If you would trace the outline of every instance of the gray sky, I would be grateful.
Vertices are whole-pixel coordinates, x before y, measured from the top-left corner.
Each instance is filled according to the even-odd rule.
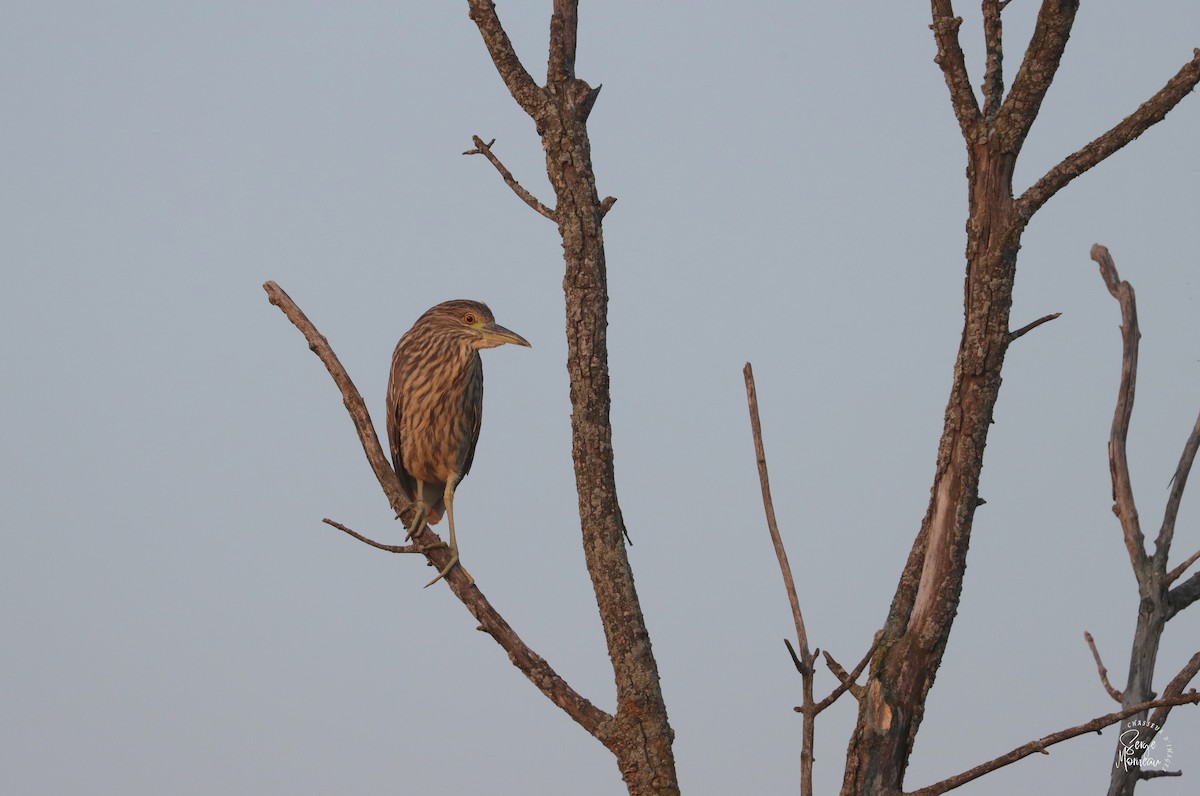
[[[327,335],[378,418],[392,346],[422,310],[448,297],[480,298],[534,346],[486,352],[488,395],[479,455],[456,501],[463,560],[506,619],[579,691],[612,710],[613,684],[579,541],[570,455],[559,241],[552,225],[518,202],[484,160],[460,155],[481,134],[530,190],[552,203],[534,128],[505,92],[461,3],[46,3],[8,4],[0,34],[0,264],[0,358],[6,373],[0,431],[6,536],[0,567],[0,774],[9,793],[623,793],[612,757],[533,689],[444,587],[419,588],[432,575],[418,559],[374,552],[319,523],[327,515],[381,540],[401,539],[330,379],[259,285],[276,279]],[[613,2],[584,4],[577,73],[604,88],[590,123],[600,190],[621,200],[606,220],[616,467],[633,560],[674,726],[681,784],[689,794],[795,793],[798,779],[800,682],[780,641],[792,625],[761,512],[740,368],[754,361],[777,504],[813,643],[852,666],[882,621],[925,506],[961,322],[965,203],[964,149],[934,57],[925,4],[880,3],[865,16],[857,4]],[[1194,96],[1138,141],[1058,194],[1031,222],[1021,254],[1013,325],[1059,310],[1064,316],[1014,344],[991,437],[963,601],[906,782],[925,786],[1041,735],[1111,711],[1081,634],[1093,631],[1116,683],[1123,685],[1137,594],[1111,504],[1105,447],[1119,369],[1118,311],[1087,255],[1101,241],[1138,292],[1144,340],[1130,455],[1143,523],[1156,529],[1171,472],[1200,405],[1200,229],[1196,185],[1200,97]],[[1087,3],[1016,176],[1021,188],[1149,98],[1200,46],[1200,5]],[[962,789],[963,794],[1096,793],[1106,781],[1114,733],[1077,739]],[[1200,772],[1200,712],[1177,709],[1166,729],[1185,777],[1143,786],[1157,794],[1194,793]],[[499,11],[531,72],[542,75],[549,3],[507,3]],[[818,722],[817,786],[836,790],[855,706],[846,699]],[[1200,610],[1171,622],[1159,658],[1159,688],[1198,647]],[[1023,1],[1006,11],[1010,75],[1024,49],[1037,4]],[[1200,547],[1195,494],[1181,512],[1175,561]],[[963,36],[975,86],[982,76],[976,5],[966,6]]]

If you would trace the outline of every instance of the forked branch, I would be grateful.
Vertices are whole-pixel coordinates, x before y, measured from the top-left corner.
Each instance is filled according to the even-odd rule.
[[[1168,558],[1182,493],[1200,441],[1200,420],[1186,443],[1173,479],[1162,526],[1155,540],[1155,555],[1147,555],[1134,501],[1125,449],[1134,398],[1140,336],[1134,292],[1129,283],[1121,280],[1108,249],[1098,244],[1092,247],[1091,256],[1098,264],[1107,289],[1120,303],[1123,354],[1121,377],[1110,437],[1109,454],[1114,500],[1114,512],[1120,520],[1133,571],[1138,583],[1139,600],[1127,685],[1118,698],[1126,706],[1152,697],[1155,664],[1165,624],[1187,604],[1181,597],[1189,583],[1172,589],[1171,584],[1184,570],[1167,571]],[[1137,761],[1126,759],[1126,764],[1112,769],[1109,793],[1130,794],[1145,774]],[[1199,652],[1171,682],[1163,693],[1164,697],[1179,696],[1200,668]],[[1150,742],[1166,720],[1171,703],[1164,703],[1155,713],[1149,724],[1142,727],[1139,741]],[[1088,636],[1103,681],[1112,694],[1097,652]],[[1117,757],[1129,758],[1127,752],[1118,744]],[[1137,719],[1146,719],[1142,712]]]
[[[849,689],[857,698],[862,689],[855,683],[872,656],[882,636],[882,632],[876,634],[872,645],[851,674],[847,674],[829,653],[825,652],[826,663],[839,680],[839,685],[819,703],[814,700],[814,664],[817,653],[810,650],[803,618],[789,561],[778,527],[771,493],[754,378],[751,364],[747,362],[743,369],[755,453],[767,524],[781,572],[792,613],[798,642],[800,649],[798,654],[786,638],[785,644],[802,678],[802,704],[794,709],[802,714],[801,795],[808,796],[812,794],[812,769],[816,716],[831,705]]]
[[[814,708],[814,655],[810,650],[805,627],[788,558],[779,532],[771,495],[752,366],[748,361],[743,370],[757,465],[768,528],[782,575],[795,626],[799,648],[799,657],[788,643],[788,646],[802,678],[802,704],[797,710],[802,713],[801,796],[812,796],[812,771],[816,712]]]

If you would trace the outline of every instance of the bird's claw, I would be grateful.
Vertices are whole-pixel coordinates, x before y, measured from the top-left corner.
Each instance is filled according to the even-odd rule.
[[[415,504],[412,528],[408,530],[405,539],[406,542],[418,537],[423,533],[427,526],[426,521],[426,508],[424,502],[419,502]]]
[[[433,585],[447,575],[449,571],[457,565],[460,569],[467,579],[467,586],[474,585],[474,579],[466,569],[459,562],[459,558],[457,550],[452,548],[452,555],[450,560],[437,576],[422,588],[427,588]]]

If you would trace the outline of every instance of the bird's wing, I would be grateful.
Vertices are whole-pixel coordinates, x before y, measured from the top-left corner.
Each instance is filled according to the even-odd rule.
[[[399,344],[394,352],[391,372],[388,384],[386,400],[386,428],[393,465],[403,489],[411,501],[416,499],[416,480],[404,467],[402,455],[401,419],[404,412],[401,373],[404,363],[404,354]]]
[[[470,424],[469,442],[465,459],[459,479],[459,483],[469,472],[472,465],[481,428],[483,393],[483,374],[482,363],[478,353],[474,351],[476,360],[475,365],[477,369],[475,389],[469,389],[465,402],[465,408]]]

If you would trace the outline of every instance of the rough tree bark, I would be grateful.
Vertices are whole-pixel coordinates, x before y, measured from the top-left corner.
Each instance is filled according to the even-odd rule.
[[[902,791],[904,773],[924,712],[925,702],[941,662],[959,602],[986,441],[1001,383],[1001,373],[1007,347],[1022,331],[1010,332],[1009,321],[1018,252],[1023,232],[1031,217],[1055,192],[1163,118],[1200,81],[1200,50],[1164,88],[1118,125],[1066,159],[1016,198],[1011,181],[1020,151],[1060,63],[1078,7],[1078,0],[1043,0],[1031,41],[1008,94],[1004,95],[1001,12],[1007,2],[982,0],[986,59],[982,109],[970,84],[958,34],[962,19],[954,16],[951,0],[932,0],[932,26],[937,46],[936,62],[943,72],[967,151],[968,208],[964,305],[965,318],[939,450],[929,506],[905,565],[870,668],[856,726],[849,742],[842,794],[896,794]]]
[[[601,200],[597,191],[586,122],[600,90],[575,76],[578,0],[554,0],[550,26],[547,84],[538,86],[518,58],[490,0],[469,0],[470,17],[477,25],[500,76],[515,100],[534,122],[545,151],[547,175],[558,199],[551,214],[563,241],[567,344],[572,410],[572,447],[585,559],[594,588],[615,677],[617,700],[614,725],[605,742],[615,755],[630,794],[671,794],[679,792],[672,749],[673,737],[661,691],[659,676],[624,543],[625,529],[618,501],[614,476],[607,349],[607,289],[602,220],[615,199]]]

